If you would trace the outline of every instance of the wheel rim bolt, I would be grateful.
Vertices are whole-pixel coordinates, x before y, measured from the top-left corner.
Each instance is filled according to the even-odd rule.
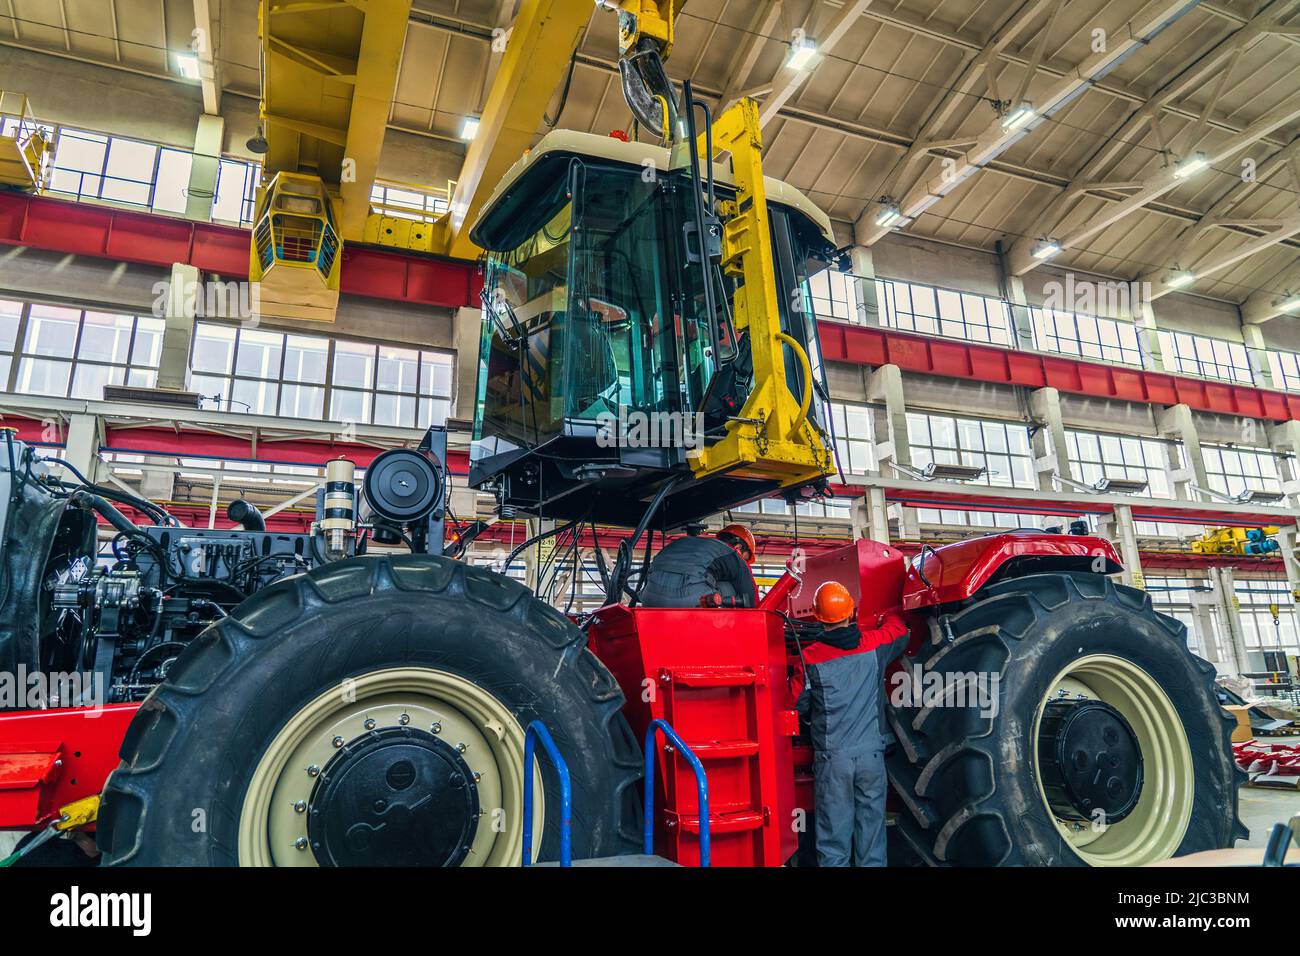
[[[299,800],[294,803],[294,809],[296,813],[303,813],[307,810],[307,805],[305,801]]]
[[[434,722],[431,726],[431,732],[434,734],[438,734],[441,732],[442,726],[440,722]]]
[[[294,845],[295,848],[300,851],[307,851],[309,844],[308,839],[304,836],[300,836],[295,840]]]
[[[371,718],[367,718],[364,723],[365,730],[372,730],[375,728],[376,724],[375,720]]]
[[[336,748],[341,748],[345,742],[343,736],[335,736],[332,741],[332,745]]]
[[[308,767],[306,771],[309,776],[314,777],[318,776],[320,773],[320,768],[316,765],[313,764]]]
[[[404,713],[399,716],[399,724],[404,725],[402,726],[409,724],[410,718],[408,714]]]
[[[457,748],[458,752],[462,753],[467,752],[468,746],[465,742],[461,742],[457,744]]]

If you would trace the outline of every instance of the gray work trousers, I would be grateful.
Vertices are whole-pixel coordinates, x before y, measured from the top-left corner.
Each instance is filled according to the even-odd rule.
[[[845,867],[850,866],[886,866],[886,838],[885,809],[887,782],[882,750],[873,750],[854,754],[818,753],[814,755],[815,830],[818,865],[822,867]]]

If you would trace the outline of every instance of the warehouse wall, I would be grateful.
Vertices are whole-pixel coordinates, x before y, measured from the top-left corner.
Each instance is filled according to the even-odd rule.
[[[115,307],[148,314],[156,297],[154,284],[168,279],[168,270],[96,258],[67,255],[22,247],[0,247],[0,297],[44,299],[87,307],[98,306]]]
[[[153,141],[187,149],[192,148],[198,117],[203,113],[200,86],[152,78],[126,71],[90,65],[64,58],[6,47],[0,53],[0,89],[27,93],[37,119]]]

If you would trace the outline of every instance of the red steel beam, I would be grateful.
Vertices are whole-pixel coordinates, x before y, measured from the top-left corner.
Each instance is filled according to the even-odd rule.
[[[251,230],[29,194],[0,192],[0,243],[163,267],[180,262],[230,278],[248,278]],[[448,308],[478,305],[482,280],[475,263],[345,243],[340,283],[342,293]]]
[[[892,363],[909,372],[1036,388],[1051,386],[1068,393],[1161,405],[1186,404],[1201,411],[1277,421],[1300,420],[1300,395],[1229,383],[1201,379],[928,336],[885,328],[823,321],[818,324],[822,350],[825,360],[874,366]]]

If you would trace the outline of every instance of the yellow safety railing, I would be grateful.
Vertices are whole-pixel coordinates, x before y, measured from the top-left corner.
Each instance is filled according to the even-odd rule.
[[[0,184],[28,191],[37,191],[42,188],[52,147],[52,138],[46,128],[37,121],[26,94],[14,91],[0,90],[0,128],[5,133],[0,139]]]

